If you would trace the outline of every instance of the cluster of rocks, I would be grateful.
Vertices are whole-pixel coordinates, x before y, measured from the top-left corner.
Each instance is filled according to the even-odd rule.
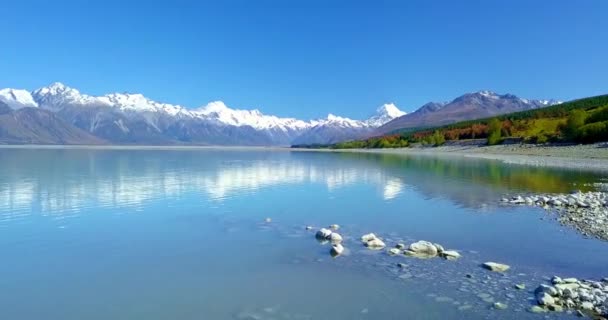
[[[450,260],[454,260],[460,258],[460,254],[454,250],[445,250],[444,247],[439,244],[426,241],[418,241],[407,246],[402,243],[397,243],[394,247],[389,249],[388,252],[391,255],[403,255],[421,258],[426,258],[441,257]],[[362,236],[361,239],[365,246],[373,250],[380,250],[386,247],[386,244],[374,234],[370,233]]]
[[[316,239],[322,242],[329,242],[333,245],[330,250],[330,254],[334,257],[340,255],[344,252],[345,248],[342,244],[344,238],[340,234],[336,232],[340,227],[336,224],[332,224],[327,228],[322,228],[317,231],[315,235]],[[312,227],[306,227],[307,230],[312,230]]]
[[[608,193],[604,192],[588,192],[584,193],[579,191],[571,194],[550,195],[516,196],[509,199],[503,197],[502,202],[513,204],[535,206],[554,211],[558,213],[560,223],[571,226],[585,235],[596,237],[603,240],[608,240]]]
[[[535,291],[536,296],[537,306],[532,307],[531,311],[536,312],[556,311],[560,312],[565,310],[570,311],[576,310],[579,315],[588,314],[592,316],[608,317],[608,277],[601,281],[581,280],[574,278],[561,278],[556,276],[551,280],[552,285],[541,284]]]

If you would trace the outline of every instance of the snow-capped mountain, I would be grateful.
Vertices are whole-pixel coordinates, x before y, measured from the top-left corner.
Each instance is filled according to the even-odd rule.
[[[376,114],[367,120],[366,119],[366,124],[371,127],[379,127],[388,122],[394,119],[402,116],[406,114],[406,113],[398,109],[396,105],[392,103],[388,103],[390,104],[385,104],[381,106],[376,110]]]
[[[393,103],[381,106],[373,116],[366,120],[357,120],[331,115],[324,119],[308,121],[262,114],[259,110],[242,110],[230,108],[220,101],[212,102],[200,108],[190,109],[181,106],[153,101],[140,94],[114,93],[101,96],[91,96],[59,83],[54,83],[48,86],[29,92],[25,90],[7,89],[0,90],[0,100],[14,110],[27,107],[43,109],[54,113],[60,118],[75,126],[111,143],[156,144],[172,144],[176,143],[234,145],[289,145],[297,141],[301,143],[327,143],[359,138],[373,129],[403,114]],[[314,135],[314,141],[307,138]]]
[[[0,89],[0,100],[10,107],[10,108],[15,110],[20,109],[26,107],[37,107],[38,105],[29,92],[25,90],[15,89]]]
[[[561,101],[553,100],[537,100],[520,98],[512,94],[499,94],[486,90],[465,94],[449,102],[436,103],[436,102],[427,103],[414,112],[410,113],[387,122],[374,131],[374,135],[380,135],[401,130],[417,128],[433,127],[466,120],[470,120],[489,117],[514,112],[534,109],[561,103]]]

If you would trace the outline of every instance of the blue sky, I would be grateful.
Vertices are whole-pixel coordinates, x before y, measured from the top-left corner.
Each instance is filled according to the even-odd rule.
[[[159,101],[196,107],[213,100],[222,100],[235,108],[258,108],[265,113],[315,119],[331,113],[357,118],[367,117],[380,103],[393,102],[408,112],[429,101],[449,100],[463,93],[485,89],[532,98],[555,98],[565,100],[608,92],[608,0],[560,1],[494,1],[274,1],[121,1],[23,1],[0,2],[0,87],[33,89],[59,81],[90,94],[117,92],[137,92]]]

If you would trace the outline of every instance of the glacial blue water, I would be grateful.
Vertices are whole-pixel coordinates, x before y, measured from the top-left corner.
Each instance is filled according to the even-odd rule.
[[[592,184],[606,180],[600,173],[509,165],[494,161],[454,157],[410,156],[230,149],[162,150],[52,149],[0,149],[0,319],[449,319],[506,319],[575,318],[565,313],[534,314],[527,312],[533,288],[554,274],[584,278],[608,277],[608,243],[586,238],[571,229],[558,224],[551,215],[538,208],[502,206],[499,201],[503,195],[531,192],[564,192],[593,189]],[[370,251],[362,246],[358,237],[370,231],[384,238],[390,247],[400,241],[428,240],[463,253],[458,261],[393,257],[382,251]],[[340,233],[345,237],[346,254],[331,259],[328,246],[318,243],[305,226],[325,226],[335,223],[341,225]],[[485,260],[506,263],[513,267],[505,275],[490,272],[479,267]],[[494,310],[492,300],[509,304],[508,310]],[[520,291],[512,287],[517,283],[525,283],[528,289]]]

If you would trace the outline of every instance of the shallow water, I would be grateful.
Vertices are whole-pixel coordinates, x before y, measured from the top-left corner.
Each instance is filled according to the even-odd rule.
[[[501,206],[499,199],[504,195],[529,192],[564,192],[593,189],[589,185],[607,178],[597,173],[507,165],[494,161],[447,157],[347,154],[253,150],[164,150],[0,149],[0,275],[0,315],[2,319],[341,319],[432,319],[541,318],[545,316],[526,312],[533,289],[547,277],[555,274],[585,278],[608,277],[608,243],[586,238],[556,222],[552,216],[537,208]],[[398,241],[429,240],[460,251],[464,256],[457,261],[395,257],[363,248],[357,239],[366,232],[375,232],[392,245]],[[304,230],[305,225],[324,226],[339,223],[348,253],[333,260],[328,254],[329,247],[314,241],[314,233]],[[507,263],[513,268],[505,275],[487,272],[478,265],[489,260]],[[493,310],[491,300],[509,304],[508,310]],[[529,290],[513,290],[514,283],[525,283]],[[566,318],[570,315],[552,313],[549,318]],[[409,265],[404,269],[397,268],[397,261]]]

